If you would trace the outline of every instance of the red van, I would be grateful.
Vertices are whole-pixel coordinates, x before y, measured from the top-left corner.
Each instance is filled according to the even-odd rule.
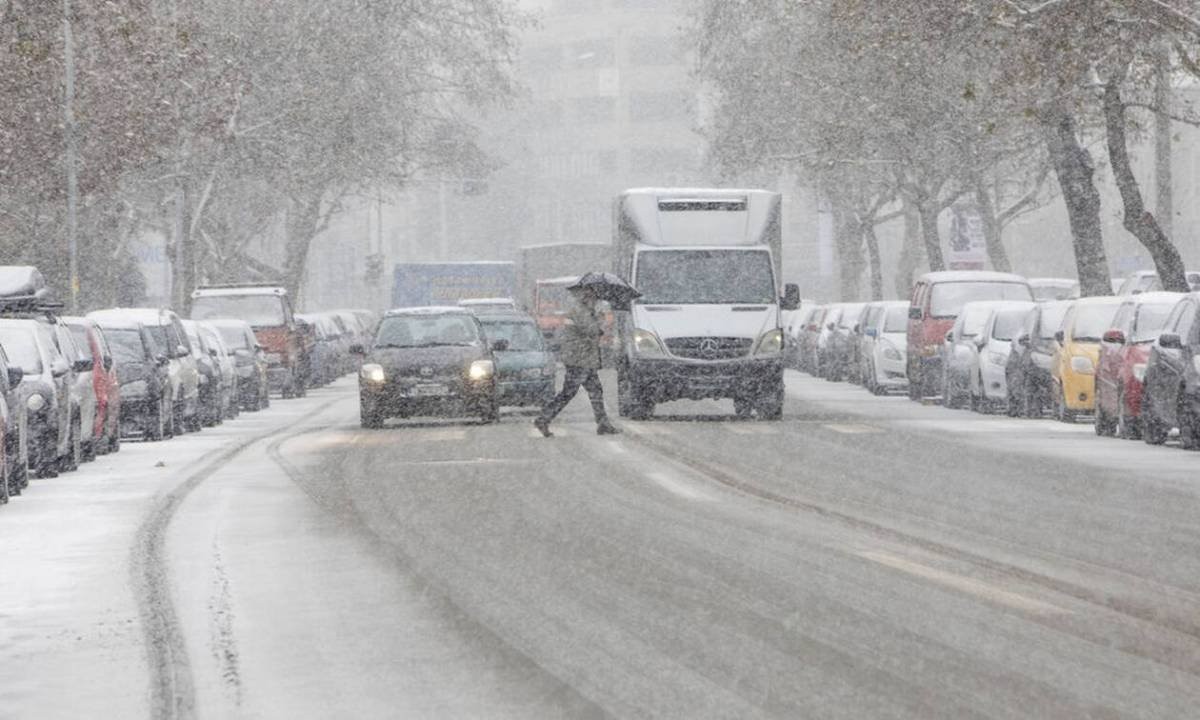
[[[200,287],[193,292],[190,318],[196,320],[235,319],[244,321],[252,327],[258,342],[264,349],[268,365],[268,380],[271,391],[281,393],[284,398],[303,397],[306,390],[305,367],[306,340],[304,331],[296,321],[286,289],[281,286],[266,284],[239,284]]]
[[[919,278],[914,287],[910,301],[907,335],[907,366],[909,397],[915,400],[939,394],[942,377],[942,361],[941,352],[946,336],[966,302],[999,300],[1012,301],[1033,301],[1032,291],[1025,277],[1013,274],[979,271],[944,271],[927,273]]]

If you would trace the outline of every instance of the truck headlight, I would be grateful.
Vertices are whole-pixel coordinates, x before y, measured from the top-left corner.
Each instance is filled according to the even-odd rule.
[[[27,408],[33,412],[39,412],[47,406],[46,398],[40,394],[35,393],[27,399]]]
[[[666,354],[662,343],[658,337],[652,332],[640,329],[636,329],[633,334],[634,349],[636,354],[645,357],[662,357]]]
[[[783,343],[783,332],[779,329],[773,329],[763,334],[757,341],[754,351],[754,355],[767,354],[777,354],[782,351]]]
[[[380,364],[363,364],[361,371],[361,376],[364,381],[377,384],[382,383],[387,379],[383,368]]]
[[[476,360],[470,366],[468,376],[473,381],[481,381],[489,379],[494,375],[495,368],[492,360]]]
[[[1094,371],[1094,363],[1090,358],[1083,356],[1072,356],[1070,362],[1071,369],[1075,372],[1082,374],[1092,374]]]
[[[133,400],[143,398],[148,395],[148,383],[144,380],[137,380],[128,383],[120,387],[120,393],[123,398]]]
[[[1147,365],[1144,363],[1133,364],[1132,373],[1135,379],[1139,382],[1144,382],[1146,373]],[[1200,372],[1200,356],[1195,357],[1197,371]]]

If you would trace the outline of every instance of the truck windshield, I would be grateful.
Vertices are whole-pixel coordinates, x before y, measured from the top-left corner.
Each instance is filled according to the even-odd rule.
[[[218,295],[198,297],[194,299],[190,319],[197,320],[224,319],[240,319],[255,327],[278,327],[286,324],[283,301],[278,295]]]
[[[760,250],[656,250],[643,252],[638,255],[635,285],[642,294],[641,304],[773,304],[777,301],[770,253]]]
[[[1022,283],[1013,282],[971,281],[937,283],[933,286],[930,310],[930,316],[941,318],[956,317],[967,302],[980,301],[1033,301],[1032,295],[1028,286]]]

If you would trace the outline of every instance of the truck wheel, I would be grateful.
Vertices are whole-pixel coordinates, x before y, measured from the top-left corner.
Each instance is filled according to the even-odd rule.
[[[771,421],[778,421],[782,419],[785,396],[784,389],[779,388],[759,398],[756,409],[760,420]]]
[[[384,425],[384,418],[381,412],[371,404],[364,402],[360,397],[360,423],[362,428],[367,429],[381,429]]]
[[[654,414],[654,403],[647,401],[641,394],[639,389],[632,379],[627,368],[618,368],[618,412],[621,417],[637,420],[645,420]]]
[[[743,397],[735,397],[733,400],[735,414],[738,419],[748,419],[752,416],[754,409],[754,404],[749,400]]]

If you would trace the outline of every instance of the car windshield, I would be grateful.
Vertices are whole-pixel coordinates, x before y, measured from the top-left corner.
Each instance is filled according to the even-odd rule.
[[[895,306],[887,308],[886,313],[883,331],[885,333],[903,333],[907,331],[908,315],[908,305],[904,306]]]
[[[0,344],[7,354],[11,365],[19,367],[27,374],[41,374],[43,366],[33,333],[29,328],[11,327],[0,327]]]
[[[1174,306],[1174,303],[1145,303],[1137,305],[1132,341],[1136,343],[1149,343],[1157,339],[1163,330],[1167,318]]]
[[[120,329],[105,329],[104,331],[115,360],[118,365],[126,363],[144,363],[147,359],[140,332],[136,329],[118,328]]]
[[[991,337],[997,340],[1010,341],[1018,334],[1029,311],[1022,309],[1017,310],[1006,310],[998,311],[993,325]]]
[[[639,301],[643,304],[772,304],[776,302],[773,270],[769,253],[759,250],[672,250],[668,251],[646,251],[638,254],[635,286],[643,294]]]
[[[90,346],[87,335],[87,329],[83,326],[73,325],[68,326],[77,350],[79,354],[79,359],[91,359]]]
[[[1116,304],[1106,304],[1102,305],[1081,305],[1076,308],[1072,325],[1071,339],[1086,342],[1100,342],[1104,332],[1111,329],[1112,321],[1118,308]]]
[[[225,326],[216,326],[221,338],[226,346],[229,350],[246,349],[250,347],[248,339],[244,328]]]
[[[499,340],[507,340],[509,351],[526,352],[538,352],[544,349],[543,339],[535,323],[525,321],[482,321],[484,331],[489,341],[493,343]]]
[[[246,295],[222,295],[202,296],[194,299],[191,314],[192,320],[235,319],[245,321],[253,327],[277,327],[286,324],[284,303],[281,297],[276,295],[250,294]]]
[[[1039,326],[1038,337],[1043,340],[1049,340],[1053,339],[1061,328],[1064,319],[1070,305],[1065,303],[1042,306]]]
[[[374,347],[410,348],[414,347],[463,346],[475,344],[480,340],[477,323],[469,315],[419,315],[386,317],[381,323],[375,339]]]
[[[987,321],[990,311],[987,307],[976,307],[968,310],[962,320],[962,335],[965,337],[976,337],[983,329]]]
[[[1023,283],[1013,282],[981,281],[956,281],[938,283],[933,286],[931,299],[930,314],[934,317],[943,318],[956,317],[966,303],[977,301],[1029,301],[1033,300],[1029,287]]]

